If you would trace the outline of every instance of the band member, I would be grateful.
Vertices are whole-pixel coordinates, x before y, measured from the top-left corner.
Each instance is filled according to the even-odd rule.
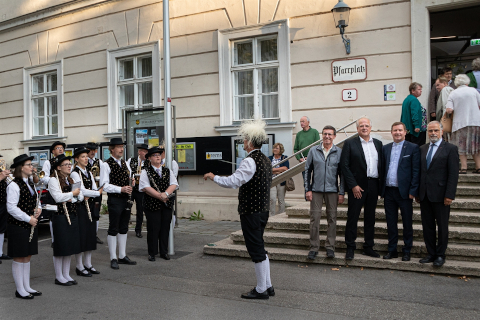
[[[98,144],[94,142],[88,142],[85,147],[89,150],[88,158],[87,170],[93,174],[95,178],[95,182],[100,182],[100,170],[103,164],[102,160],[95,157],[97,153],[98,148]],[[100,193],[100,196],[94,199],[94,213],[96,224],[96,231],[98,235],[98,230],[100,213],[102,201],[102,193]],[[96,240],[98,244],[103,244],[103,242],[97,235]],[[93,170],[92,168],[97,168]]]
[[[252,121],[244,122],[240,128],[239,135],[244,139],[244,149],[248,154],[246,158],[242,160],[238,168],[233,175],[226,177],[217,176],[210,172],[204,175],[205,180],[210,179],[222,187],[231,188],[240,188],[238,196],[239,203],[238,207],[243,235],[248,252],[255,265],[255,270],[257,281],[257,286],[250,291],[241,295],[242,298],[249,299],[267,299],[275,294],[270,278],[270,268],[268,256],[264,246],[263,233],[269,217],[270,199],[270,190],[272,178],[272,170],[271,161],[262,153],[260,149],[267,138],[265,130],[266,123],[260,119]]]
[[[143,218],[143,214],[144,210],[143,205],[144,192],[139,192],[139,188],[137,182],[133,188],[132,197],[136,204],[136,220],[135,233],[138,238],[142,238],[141,229],[142,231]],[[147,155],[148,149],[148,144],[142,144],[137,147],[138,151],[138,158],[131,158],[127,160],[127,164],[129,165],[131,169],[133,174],[139,174],[144,166],[145,158],[146,153]]]
[[[74,182],[70,175],[72,165],[71,158],[64,155],[59,155],[53,165],[48,187],[50,193],[57,205],[57,210],[52,217],[52,225],[55,238],[53,249],[55,274],[56,274],[55,284],[65,286],[77,285],[77,282],[69,276],[71,260],[71,256],[81,253],[79,223],[77,213],[79,203],[85,199],[82,194],[80,188],[71,189]]]
[[[13,277],[17,288],[15,294],[17,298],[28,299],[32,299],[36,296],[40,296],[42,293],[30,287],[30,262],[32,255],[38,254],[38,232],[35,227],[38,222],[37,218],[41,215],[41,208],[39,204],[32,179],[29,179],[33,171],[33,166],[31,160],[35,157],[30,157],[25,154],[16,157],[11,167],[14,168],[14,181],[7,186],[7,210],[9,214],[8,219],[8,255],[13,257],[12,268]]]
[[[126,255],[126,247],[128,227],[131,214],[131,195],[132,191],[131,182],[131,170],[128,164],[122,159],[124,151],[124,144],[122,138],[111,138],[109,145],[109,150],[112,156],[102,165],[100,183],[108,194],[108,201],[107,201],[109,216],[109,224],[107,240],[110,256],[111,264],[111,268],[116,270],[119,269],[118,264],[136,265],[136,262],[131,260]],[[117,240],[119,249],[118,260],[116,252]]]
[[[88,156],[89,150],[85,148],[77,148],[74,153],[74,159],[76,164],[71,175],[71,177],[75,183],[80,182],[81,184],[81,191],[84,197],[84,201],[79,203],[77,210],[77,214],[79,223],[80,235],[80,241],[81,253],[76,255],[76,273],[80,276],[91,277],[92,274],[100,274],[91,264],[92,250],[96,250],[97,245],[96,238],[96,223],[94,215],[94,199],[100,195],[103,191],[103,187],[98,190],[93,175],[86,169],[89,157]]]
[[[6,166],[0,170],[0,265],[2,262],[1,260],[10,260],[11,257],[3,253],[4,235],[6,231],[7,227],[7,219],[8,215],[6,203],[7,203],[7,186],[11,181],[10,174],[10,170],[6,170]],[[2,157],[0,154],[0,158]]]
[[[155,255],[158,254],[160,246],[160,257],[166,260],[170,260],[168,253],[168,241],[170,228],[170,224],[172,219],[172,208],[173,202],[169,197],[179,185],[172,171],[161,165],[162,154],[165,150],[155,147],[149,150],[146,156],[151,163],[143,169],[141,173],[139,189],[145,193],[144,201],[145,209],[145,213],[147,220],[147,238],[149,261],[155,261]]]
[[[173,159],[172,160],[172,165],[171,172],[172,170],[174,175],[178,180],[178,175],[179,167],[177,162]],[[178,190],[178,186],[175,191],[175,196],[171,196],[172,201],[173,203],[172,208],[176,208],[177,204],[176,203],[176,190]],[[173,216],[174,224],[176,228],[178,225],[178,220],[176,217],[176,212],[177,211],[173,210],[174,215]],[[162,166],[165,166],[165,159],[166,155],[164,151],[162,154]],[[164,142],[161,143],[163,144],[158,147],[165,149],[164,148]]]

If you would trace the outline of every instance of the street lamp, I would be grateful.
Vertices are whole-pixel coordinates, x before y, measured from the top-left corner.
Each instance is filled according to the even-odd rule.
[[[340,29],[340,33],[345,46],[346,52],[348,54],[350,54],[350,39],[346,36],[346,34],[344,38],[345,29],[348,25],[349,20],[350,8],[347,4],[342,1],[344,0],[338,0],[338,3],[333,7],[332,11],[334,18],[334,20],[336,27]]]

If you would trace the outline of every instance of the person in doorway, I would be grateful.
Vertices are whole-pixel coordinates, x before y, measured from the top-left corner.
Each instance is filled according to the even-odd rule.
[[[340,167],[340,162],[342,150],[333,144],[336,134],[336,129],[332,126],[326,125],[322,131],[323,144],[313,147],[309,152],[305,166],[306,172],[304,181],[307,201],[310,201],[310,250],[307,257],[310,260],[314,260],[318,253],[320,247],[319,230],[322,207],[324,200],[326,205],[327,225],[326,254],[328,258],[334,258],[335,254],[337,205],[344,203],[344,182]]]
[[[288,160],[284,162],[280,165],[276,165],[288,157],[282,154],[285,152],[283,144],[279,143],[275,143],[272,148],[273,154],[272,156],[268,156],[272,164],[272,179],[281,173],[289,169],[289,162]],[[285,181],[271,188],[270,193],[270,216],[276,215],[276,203],[278,198],[278,202],[279,208],[278,213],[282,213],[285,212],[285,201],[286,185],[286,181]]]
[[[267,252],[265,249],[263,237],[265,227],[269,217],[269,201],[272,176],[272,169],[271,162],[260,150],[267,137],[265,130],[266,123],[259,119],[251,121],[244,121],[239,130],[239,135],[243,138],[245,151],[249,154],[243,159],[238,168],[231,176],[225,177],[217,176],[210,172],[204,175],[205,180],[209,179],[221,186],[227,188],[239,188],[238,201],[239,199],[238,211],[240,215],[241,226],[247,250],[255,266],[255,272],[257,280],[257,286],[250,291],[241,295],[241,298],[248,299],[268,299],[275,294],[270,277],[270,266]]]
[[[88,162],[86,170],[90,172],[94,175],[94,179],[97,184],[100,180],[100,170],[103,165],[103,161],[96,157],[97,152],[98,148],[98,144],[94,142],[88,142],[85,147],[85,148],[89,150],[88,157]],[[93,217],[96,223],[96,231],[97,235],[96,238],[97,244],[101,244],[105,243],[98,237],[98,230],[100,213],[102,201],[102,192],[100,195],[93,199],[94,204],[94,208],[92,212],[93,213]],[[93,171],[92,168],[96,168]]]
[[[425,108],[421,105],[418,99],[422,93],[422,85],[416,82],[410,83],[409,90],[410,94],[404,99],[402,106],[401,122],[405,124],[407,129],[406,141],[414,143],[420,146],[426,143],[426,125],[427,121],[426,116],[426,112]]]
[[[470,81],[468,86],[475,88],[480,94],[480,58],[477,58],[472,61],[472,71],[465,74],[469,77]]]

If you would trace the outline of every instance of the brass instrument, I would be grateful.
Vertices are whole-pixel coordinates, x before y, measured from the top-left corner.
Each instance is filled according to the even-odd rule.
[[[6,170],[6,161],[4,159],[0,159],[0,172],[2,172]],[[11,183],[14,180],[9,176],[7,176],[6,179],[7,185]]]
[[[35,175],[40,179],[43,179],[45,177],[45,173],[44,171],[40,171],[39,173],[35,171],[32,173]],[[33,163],[35,167],[39,164],[36,162],[32,162],[32,165]]]
[[[92,174],[94,177],[95,181],[98,181],[99,180],[100,170],[98,166],[94,165],[95,166],[92,166],[90,170]]]

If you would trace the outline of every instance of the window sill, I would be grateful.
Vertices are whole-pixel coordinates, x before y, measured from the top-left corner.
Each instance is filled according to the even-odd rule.
[[[297,122],[280,122],[274,123],[276,122],[268,123],[267,121],[266,131],[268,132],[274,130],[280,130],[284,129],[291,130],[295,127],[296,123]],[[234,124],[235,125],[219,126],[214,127],[215,131],[219,132],[222,135],[236,135],[240,126],[240,122],[238,125]]]
[[[54,136],[49,136],[47,137],[38,137],[27,140],[21,140],[20,142],[25,145],[29,146],[30,145],[44,145],[50,143],[56,142],[57,141],[61,141],[66,142],[67,136],[62,137]]]
[[[105,138],[109,138],[107,139],[114,138],[122,138],[122,132],[114,132],[112,133],[105,133],[103,134]]]

